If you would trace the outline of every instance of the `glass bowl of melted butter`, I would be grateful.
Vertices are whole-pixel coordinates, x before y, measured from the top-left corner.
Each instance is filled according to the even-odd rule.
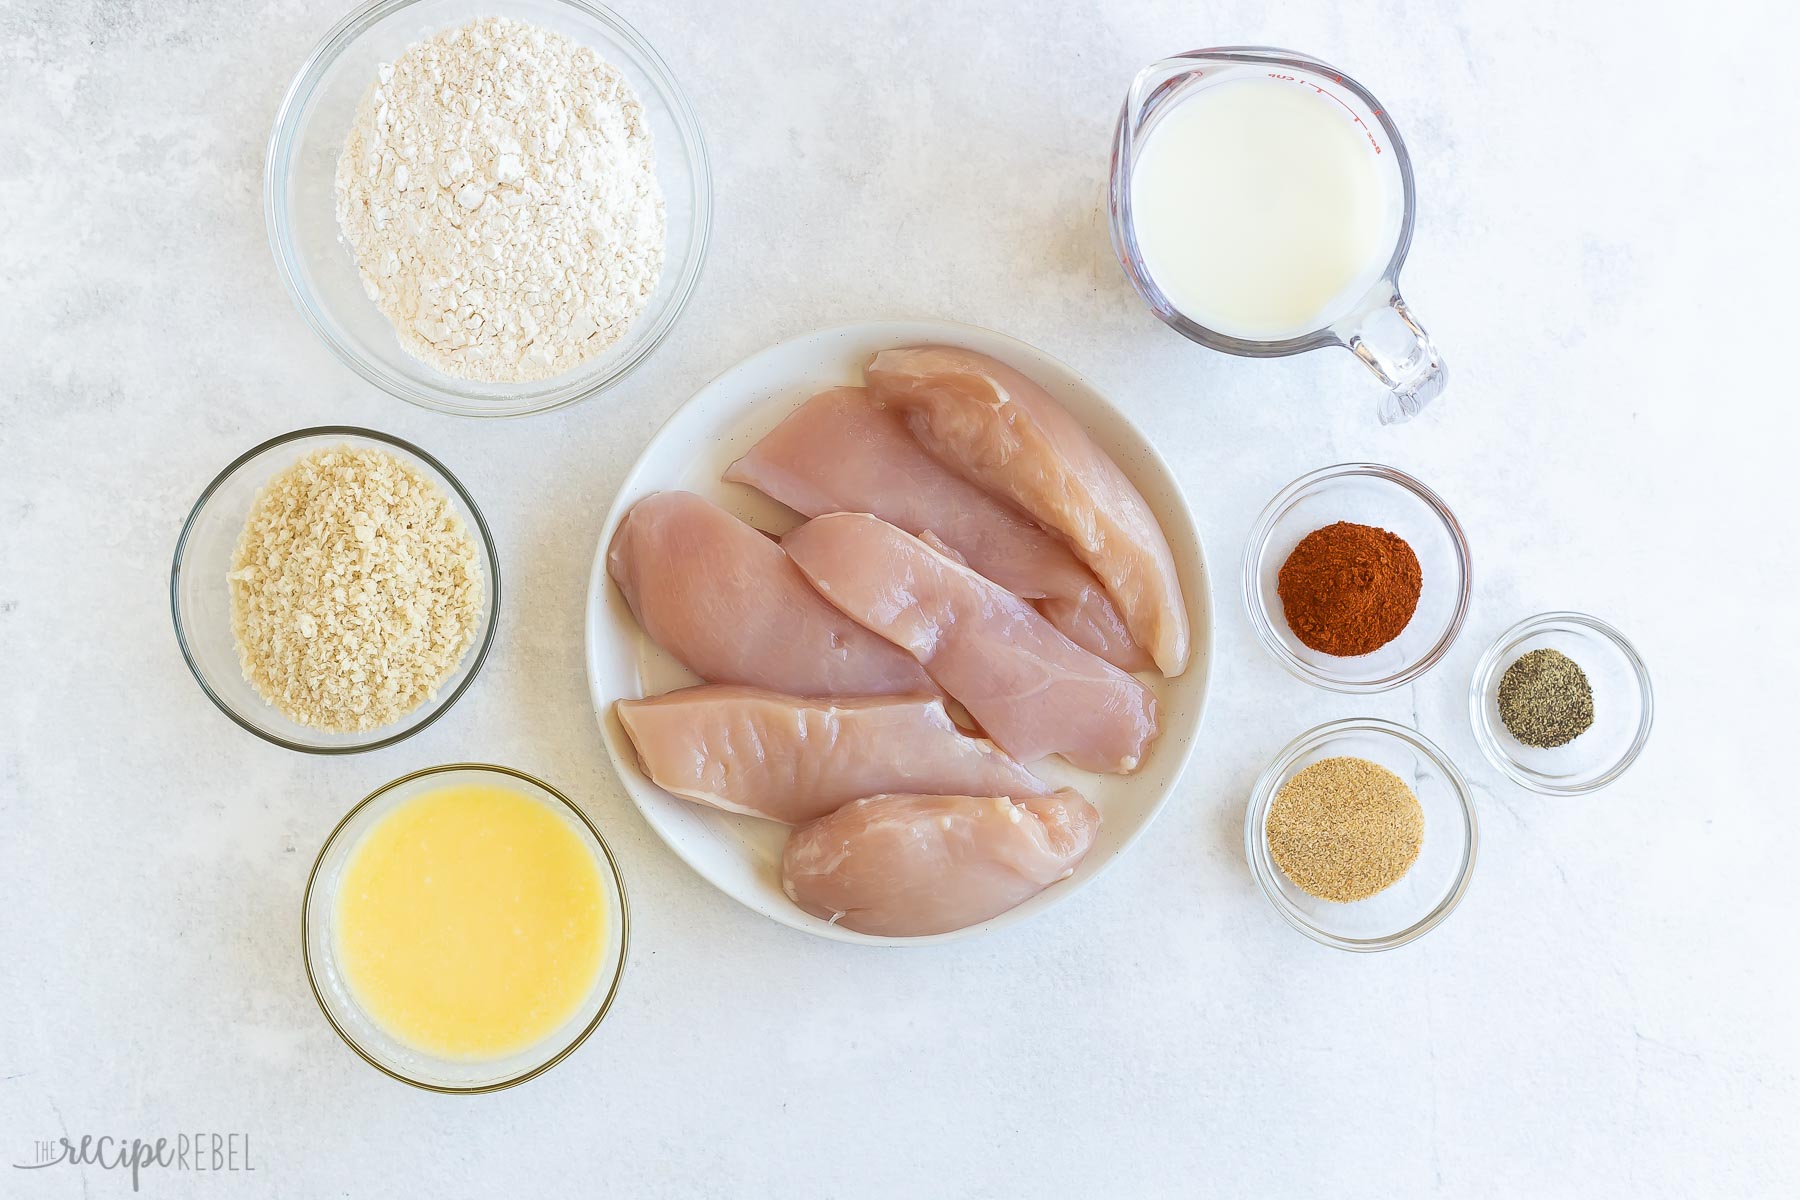
[[[619,990],[628,948],[629,914],[623,880],[604,838],[575,804],[548,784],[509,768],[478,763],[427,768],[388,783],[352,808],[324,843],[309,880],[303,907],[303,942],[309,983],[329,1024],[362,1059],[391,1077],[433,1092],[478,1093],[499,1090],[536,1077],[572,1054],[603,1020]]]

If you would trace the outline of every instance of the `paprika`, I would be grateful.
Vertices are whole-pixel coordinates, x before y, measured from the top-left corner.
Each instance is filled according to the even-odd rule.
[[[1385,529],[1342,521],[1307,534],[1289,555],[1279,572],[1278,589],[1288,627],[1303,644],[1318,652],[1340,657],[1364,656],[1389,643],[1405,629],[1416,609],[1422,586],[1422,574],[1417,555],[1406,541]]]

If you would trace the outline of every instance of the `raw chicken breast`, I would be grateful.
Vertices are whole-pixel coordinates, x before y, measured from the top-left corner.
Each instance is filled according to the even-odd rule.
[[[868,512],[918,536],[930,529],[978,572],[1037,605],[1049,620],[1076,643],[1127,670],[1147,669],[1153,663],[1135,641],[1095,575],[1074,556],[1067,544],[1006,503],[956,475],[931,456],[908,431],[901,412],[876,405],[865,388],[838,387],[821,393],[801,406],[725,471],[725,480],[748,484],[809,518],[839,511]]]
[[[966,479],[1015,504],[1044,527],[1065,537],[1078,557],[1102,580],[1137,643],[1147,649],[1164,675],[1177,676],[1186,668],[1190,645],[1187,612],[1169,544],[1145,501],[1119,468],[1043,388],[1000,361],[969,351],[939,345],[886,351],[875,355],[864,374],[877,401],[904,413],[909,429],[930,453]]]
[[[774,540],[694,494],[662,491],[639,500],[621,523],[608,551],[608,567],[639,622],[652,639],[704,679],[809,696],[934,693],[938,691],[915,660],[824,603]]]
[[[1072,874],[1094,843],[1100,821],[1098,811],[1076,792],[1064,788],[1053,795],[1017,802],[1000,797],[884,795],[855,801],[789,835],[781,870],[783,891],[804,911],[865,934],[905,937],[944,933],[993,919]]]
[[[677,795],[724,810],[795,824],[814,820],[855,799],[883,792],[1041,796],[1053,789],[988,741],[965,735],[951,722],[940,699],[926,696],[812,700],[746,687],[708,685],[683,689],[650,699],[618,701],[614,707],[648,774],[657,785]]]
[[[868,514],[840,513],[818,517],[786,535],[782,546],[825,598],[863,625],[913,654],[942,688],[964,706],[990,738],[1022,762],[1054,753],[1087,770],[1124,773],[1136,769],[1157,730],[1156,701],[1145,684],[1071,642],[1022,599],[915,537]]]
[[[1051,624],[1081,646],[1126,671],[1150,670],[1156,665],[1149,653],[1134,640],[1120,612],[1095,579],[1094,585],[1078,596],[1052,596],[1036,601],[1035,605]]]

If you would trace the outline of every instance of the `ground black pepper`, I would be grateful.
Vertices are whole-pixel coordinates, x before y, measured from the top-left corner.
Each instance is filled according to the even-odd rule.
[[[1595,717],[1592,687],[1583,669],[1569,657],[1553,649],[1542,648],[1523,655],[1509,666],[1499,684],[1497,702],[1504,725],[1524,745],[1544,749],[1565,745],[1592,727]]]

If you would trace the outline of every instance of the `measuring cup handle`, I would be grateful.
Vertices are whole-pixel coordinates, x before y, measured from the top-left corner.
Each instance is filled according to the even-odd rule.
[[[1426,331],[1415,319],[1393,283],[1375,290],[1370,301],[1340,324],[1338,336],[1390,389],[1380,402],[1379,417],[1382,425],[1409,421],[1444,390],[1447,372],[1444,362]]]

